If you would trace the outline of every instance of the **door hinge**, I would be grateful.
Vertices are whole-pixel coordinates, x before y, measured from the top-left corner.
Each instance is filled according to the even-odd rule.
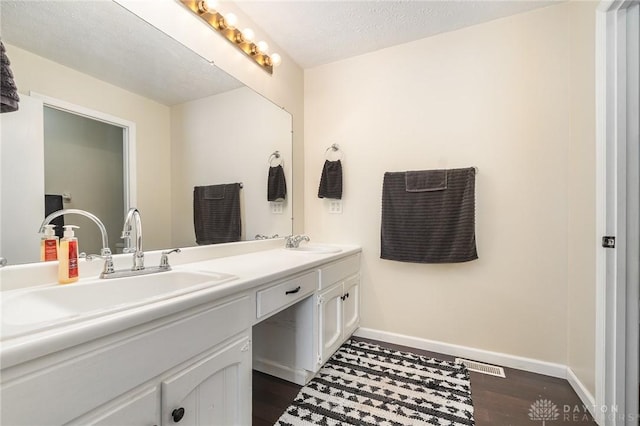
[[[615,248],[616,238],[615,236],[603,236],[602,239],[602,247],[607,248]]]

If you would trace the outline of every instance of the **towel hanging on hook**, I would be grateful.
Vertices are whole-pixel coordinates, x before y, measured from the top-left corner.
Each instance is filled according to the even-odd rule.
[[[325,152],[325,159],[319,185],[318,194],[318,198],[342,199],[343,180],[342,173],[342,166],[341,162],[343,155],[343,153],[338,144],[334,143]],[[330,157],[332,153],[337,153],[337,158],[331,161]]]
[[[286,184],[285,173],[283,167],[284,161],[279,151],[274,151],[269,158],[269,169],[267,183],[267,200],[271,202],[282,202],[285,200],[287,191]]]

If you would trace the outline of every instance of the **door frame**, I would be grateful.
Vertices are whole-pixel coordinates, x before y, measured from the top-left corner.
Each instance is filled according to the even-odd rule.
[[[596,242],[596,316],[595,379],[596,385],[594,415],[599,425],[638,425],[638,300],[639,296],[638,283],[638,118],[638,0],[605,0],[600,2],[596,12]],[[601,238],[606,235],[616,236],[616,248],[600,247]],[[628,25],[630,18],[635,19],[635,25]]]
[[[29,95],[42,101],[45,106],[105,123],[121,128],[123,132],[123,181],[125,182],[123,190],[124,200],[124,208],[123,217],[127,213],[130,208],[137,206],[136,139],[136,124],[131,121],[59,99],[31,91]]]

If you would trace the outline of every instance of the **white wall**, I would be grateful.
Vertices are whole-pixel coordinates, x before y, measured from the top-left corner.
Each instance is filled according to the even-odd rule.
[[[593,67],[585,58],[569,55],[579,40],[570,40],[569,17],[581,22],[587,17],[573,14],[573,5],[561,4],[305,70],[305,223],[312,240],[359,243],[363,246],[362,326],[406,335],[563,364],[567,364],[568,338],[568,261],[569,213],[578,216],[573,199],[569,210],[568,191],[581,178],[590,192],[592,184],[589,158],[572,158],[571,183],[569,177],[572,106],[569,70]],[[476,224],[479,260],[463,264],[435,265],[401,263],[380,259],[380,199],[383,172],[478,166],[476,189]],[[325,148],[336,141],[344,149],[344,174],[343,215],[329,215],[324,201],[316,197]],[[570,229],[592,235],[589,220]],[[587,266],[588,256],[576,257],[571,269]],[[590,354],[594,349],[588,342],[579,349]],[[593,49],[593,40],[583,40],[585,49]],[[593,324],[585,324],[585,334],[593,334]],[[586,283],[584,291],[594,291]]]
[[[595,285],[595,256],[597,244],[595,230],[595,88],[595,10],[598,2],[570,2],[570,67],[569,74],[571,106],[571,136],[569,142],[568,187],[568,242],[568,356],[567,363],[593,396],[595,388],[595,329],[596,318],[595,311],[596,302]]]
[[[174,246],[195,246],[193,215],[193,187],[225,183],[242,182],[241,201],[243,239],[254,239],[256,234],[285,236],[291,233],[291,166],[292,162],[291,125],[291,115],[247,87],[171,107],[172,170],[172,226]],[[267,180],[270,156],[275,150],[280,151],[284,163],[285,175],[288,185],[288,193],[283,214],[273,214],[270,210],[270,204],[267,200]]]
[[[170,246],[170,127],[169,107],[158,103],[36,55],[11,45],[5,45],[17,86],[21,94],[32,91],[121,118],[136,123],[137,189],[137,206],[142,214],[145,230],[145,249],[166,248]]]

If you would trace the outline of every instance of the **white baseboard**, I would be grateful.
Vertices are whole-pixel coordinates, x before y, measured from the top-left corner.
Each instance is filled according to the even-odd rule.
[[[568,381],[582,402],[594,417],[595,398],[567,365],[547,362],[534,359],[478,349],[394,333],[367,328],[358,328],[353,336],[372,339],[405,346],[478,361],[505,367],[517,369],[564,379]]]
[[[295,383],[302,386],[306,385],[310,381],[314,374],[308,371],[300,369],[294,369],[268,360],[260,359],[254,359],[252,368],[258,371]]]
[[[590,393],[584,385],[578,378],[570,367],[567,367],[567,374],[566,378],[569,383],[572,387],[582,402],[588,410],[594,419],[596,418],[595,413],[595,400],[594,396]]]
[[[457,345],[399,334],[367,328],[359,328],[354,334],[355,336],[377,340],[444,354],[497,365],[565,379],[567,378],[567,368],[565,365],[547,362],[533,359]]]

